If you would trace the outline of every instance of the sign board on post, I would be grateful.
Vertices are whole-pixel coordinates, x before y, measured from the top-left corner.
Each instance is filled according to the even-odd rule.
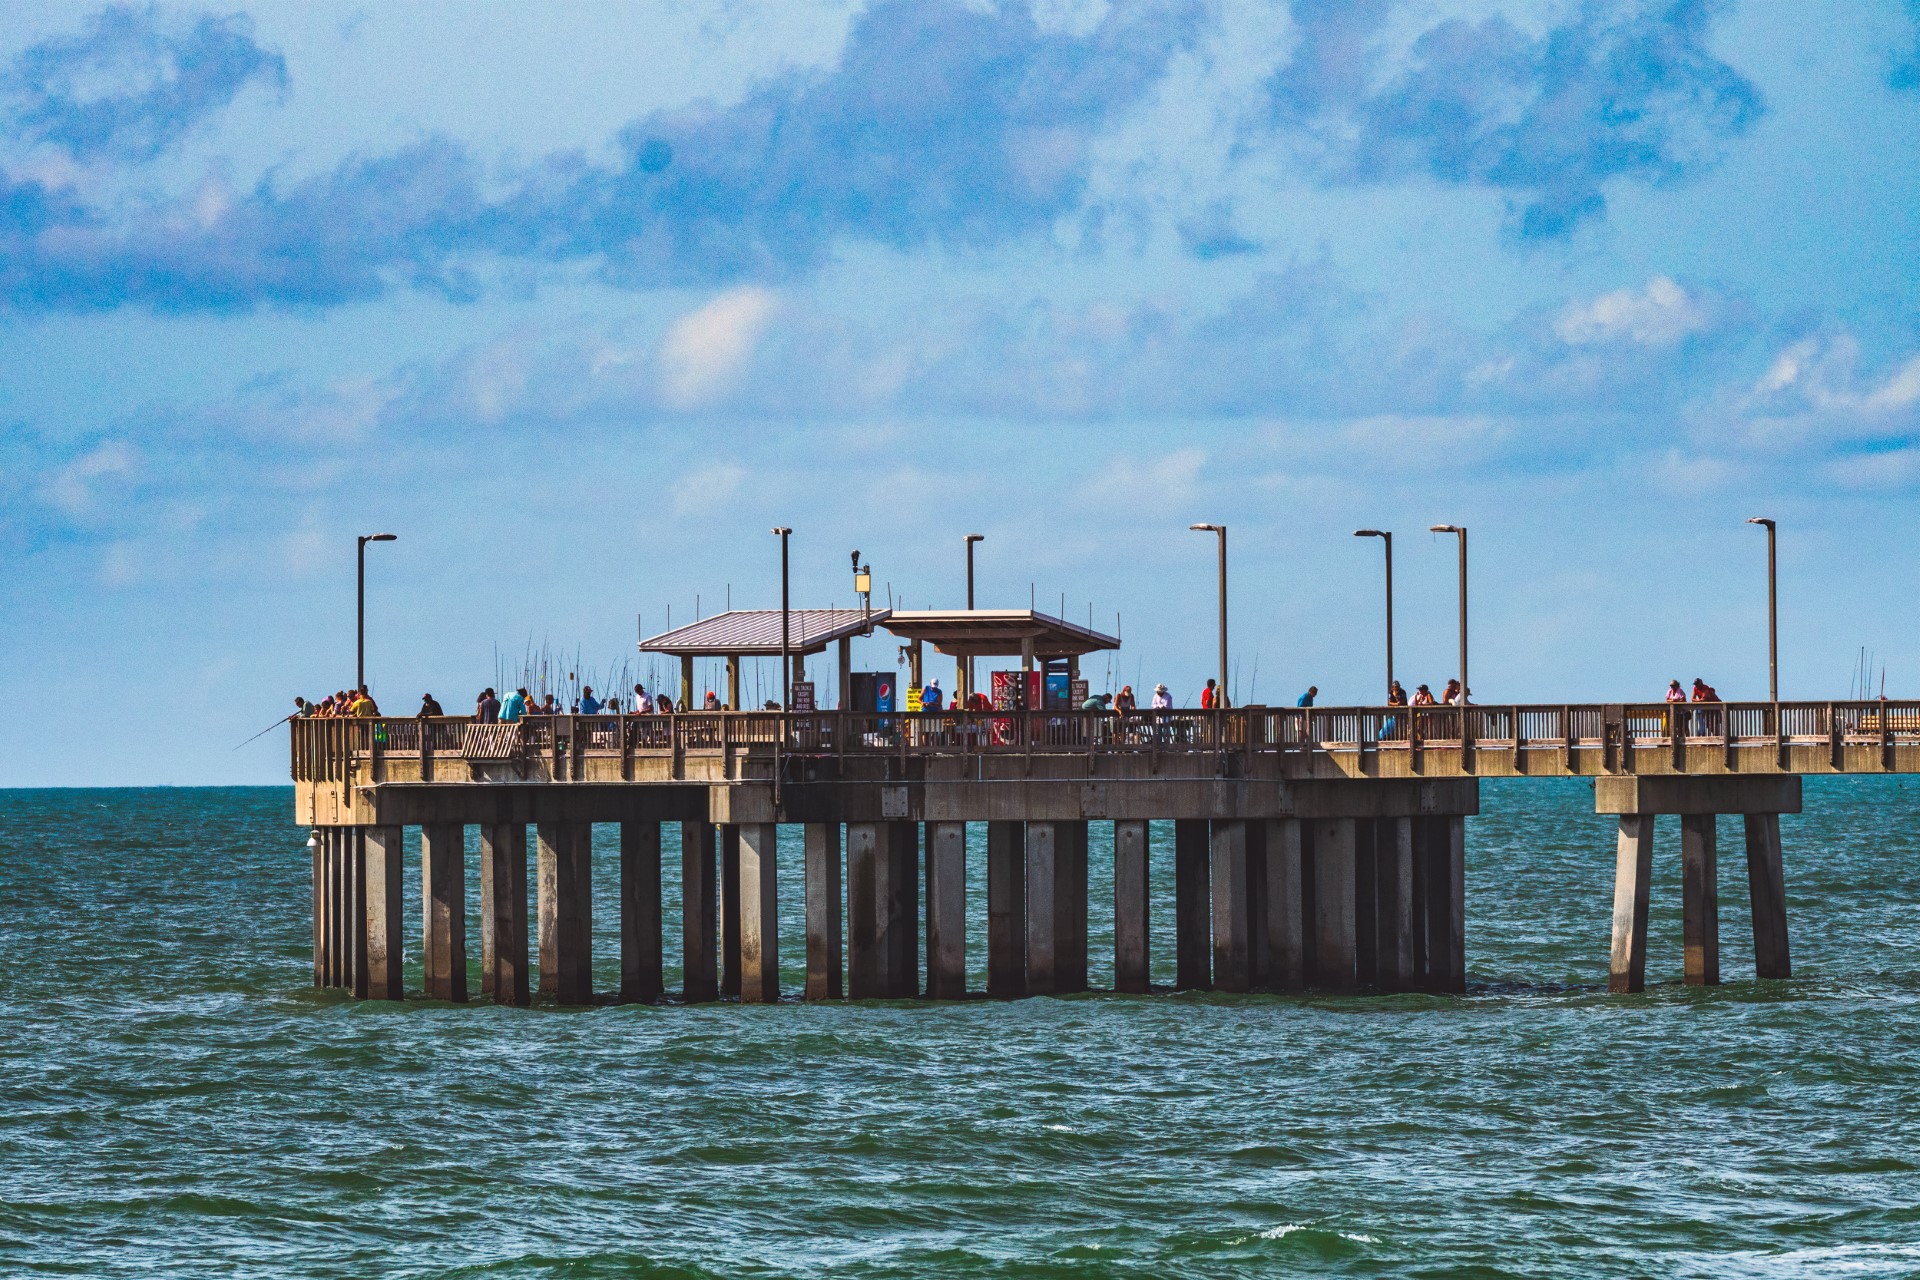
[[[1071,691],[1069,697],[1070,708],[1077,709],[1083,707],[1089,696],[1090,692],[1089,681],[1082,679],[1071,681]]]
[[[993,671],[991,675],[992,705],[995,710],[1004,711],[1018,710],[1021,706],[1020,671]]]
[[[924,710],[922,689],[918,686],[911,686],[906,689],[905,698],[906,702],[905,710],[909,712],[919,712]]]
[[[809,680],[792,684],[792,706],[790,710],[797,713],[812,713],[816,710],[815,697],[815,684]]]

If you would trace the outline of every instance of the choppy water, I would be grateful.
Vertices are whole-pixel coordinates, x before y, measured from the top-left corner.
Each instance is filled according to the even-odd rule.
[[[1755,986],[1737,829],[1722,828],[1724,989],[1603,995],[1612,834],[1582,783],[1491,782],[1469,831],[1469,994],[1466,998],[1087,997],[949,1006],[607,1007],[588,1012],[355,1003],[311,990],[307,851],[284,790],[0,792],[0,1272],[209,1276],[1043,1275],[1902,1276],[1920,1275],[1920,785],[1846,780],[1808,783],[1808,814],[1784,822],[1797,979]],[[1677,833],[1662,823],[1650,978],[1678,978]],[[616,986],[611,829],[601,829],[598,983]],[[1170,979],[1170,833],[1156,832],[1156,960]],[[788,983],[800,985],[798,848],[782,866]],[[1112,915],[1095,844],[1095,959]]]

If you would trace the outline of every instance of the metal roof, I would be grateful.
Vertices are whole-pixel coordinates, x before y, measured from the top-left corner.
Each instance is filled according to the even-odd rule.
[[[782,610],[731,610],[641,641],[639,650],[683,656],[778,656],[781,651]],[[890,615],[888,610],[834,609],[795,609],[788,612],[791,652],[806,655],[821,652],[831,643],[843,637],[862,633],[870,625],[883,624]]]
[[[958,657],[1002,656],[1021,653],[1024,640],[1032,639],[1036,657],[1078,656],[1098,650],[1119,649],[1121,640],[1033,610],[894,610],[881,625],[895,634],[933,644],[938,652]]]

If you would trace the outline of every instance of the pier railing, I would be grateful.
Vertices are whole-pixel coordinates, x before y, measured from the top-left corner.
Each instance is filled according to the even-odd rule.
[[[548,761],[552,778],[582,778],[589,758],[755,754],[795,756],[1058,754],[1326,754],[1455,752],[1468,773],[1472,748],[1511,752],[1516,762],[1536,752],[1562,752],[1561,765],[1570,769],[1574,752],[1600,752],[1616,766],[1640,753],[1666,746],[1681,765],[1689,748],[1719,747],[1727,753],[1769,747],[1783,755],[1788,747],[1824,743],[1837,770],[1845,746],[1878,745],[1886,768],[1895,746],[1920,745],[1920,703],[1870,702],[1574,704],[1452,707],[1238,708],[1224,711],[1152,710],[1127,713],[1073,711],[773,712],[698,712],[663,715],[532,716],[509,725],[482,725],[471,717],[338,719],[304,718],[292,721],[292,776],[299,782],[344,782],[360,760],[421,759],[423,777],[433,777],[429,761],[496,763]]]

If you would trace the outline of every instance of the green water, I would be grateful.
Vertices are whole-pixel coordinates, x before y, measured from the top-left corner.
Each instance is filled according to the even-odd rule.
[[[1468,831],[1468,996],[1463,998],[1087,997],[951,1005],[608,1007],[582,1012],[352,1002],[311,989],[308,857],[286,790],[0,791],[0,1274],[195,1276],[1063,1275],[1910,1276],[1920,1273],[1920,787],[1878,780],[1808,782],[1806,815],[1783,820],[1796,979],[1755,984],[1737,827],[1722,826],[1722,989],[1679,987],[1677,832],[1661,824],[1648,995],[1604,995],[1612,832],[1578,782],[1490,782]],[[616,986],[613,829],[601,828],[596,860],[598,986]],[[800,986],[798,846],[782,851],[783,941],[789,991]],[[1110,858],[1095,824],[1094,982],[1110,976]],[[1170,981],[1170,832],[1155,830],[1156,977]],[[983,984],[981,863],[969,904],[976,986]],[[408,922],[418,922],[417,851],[409,850]]]

